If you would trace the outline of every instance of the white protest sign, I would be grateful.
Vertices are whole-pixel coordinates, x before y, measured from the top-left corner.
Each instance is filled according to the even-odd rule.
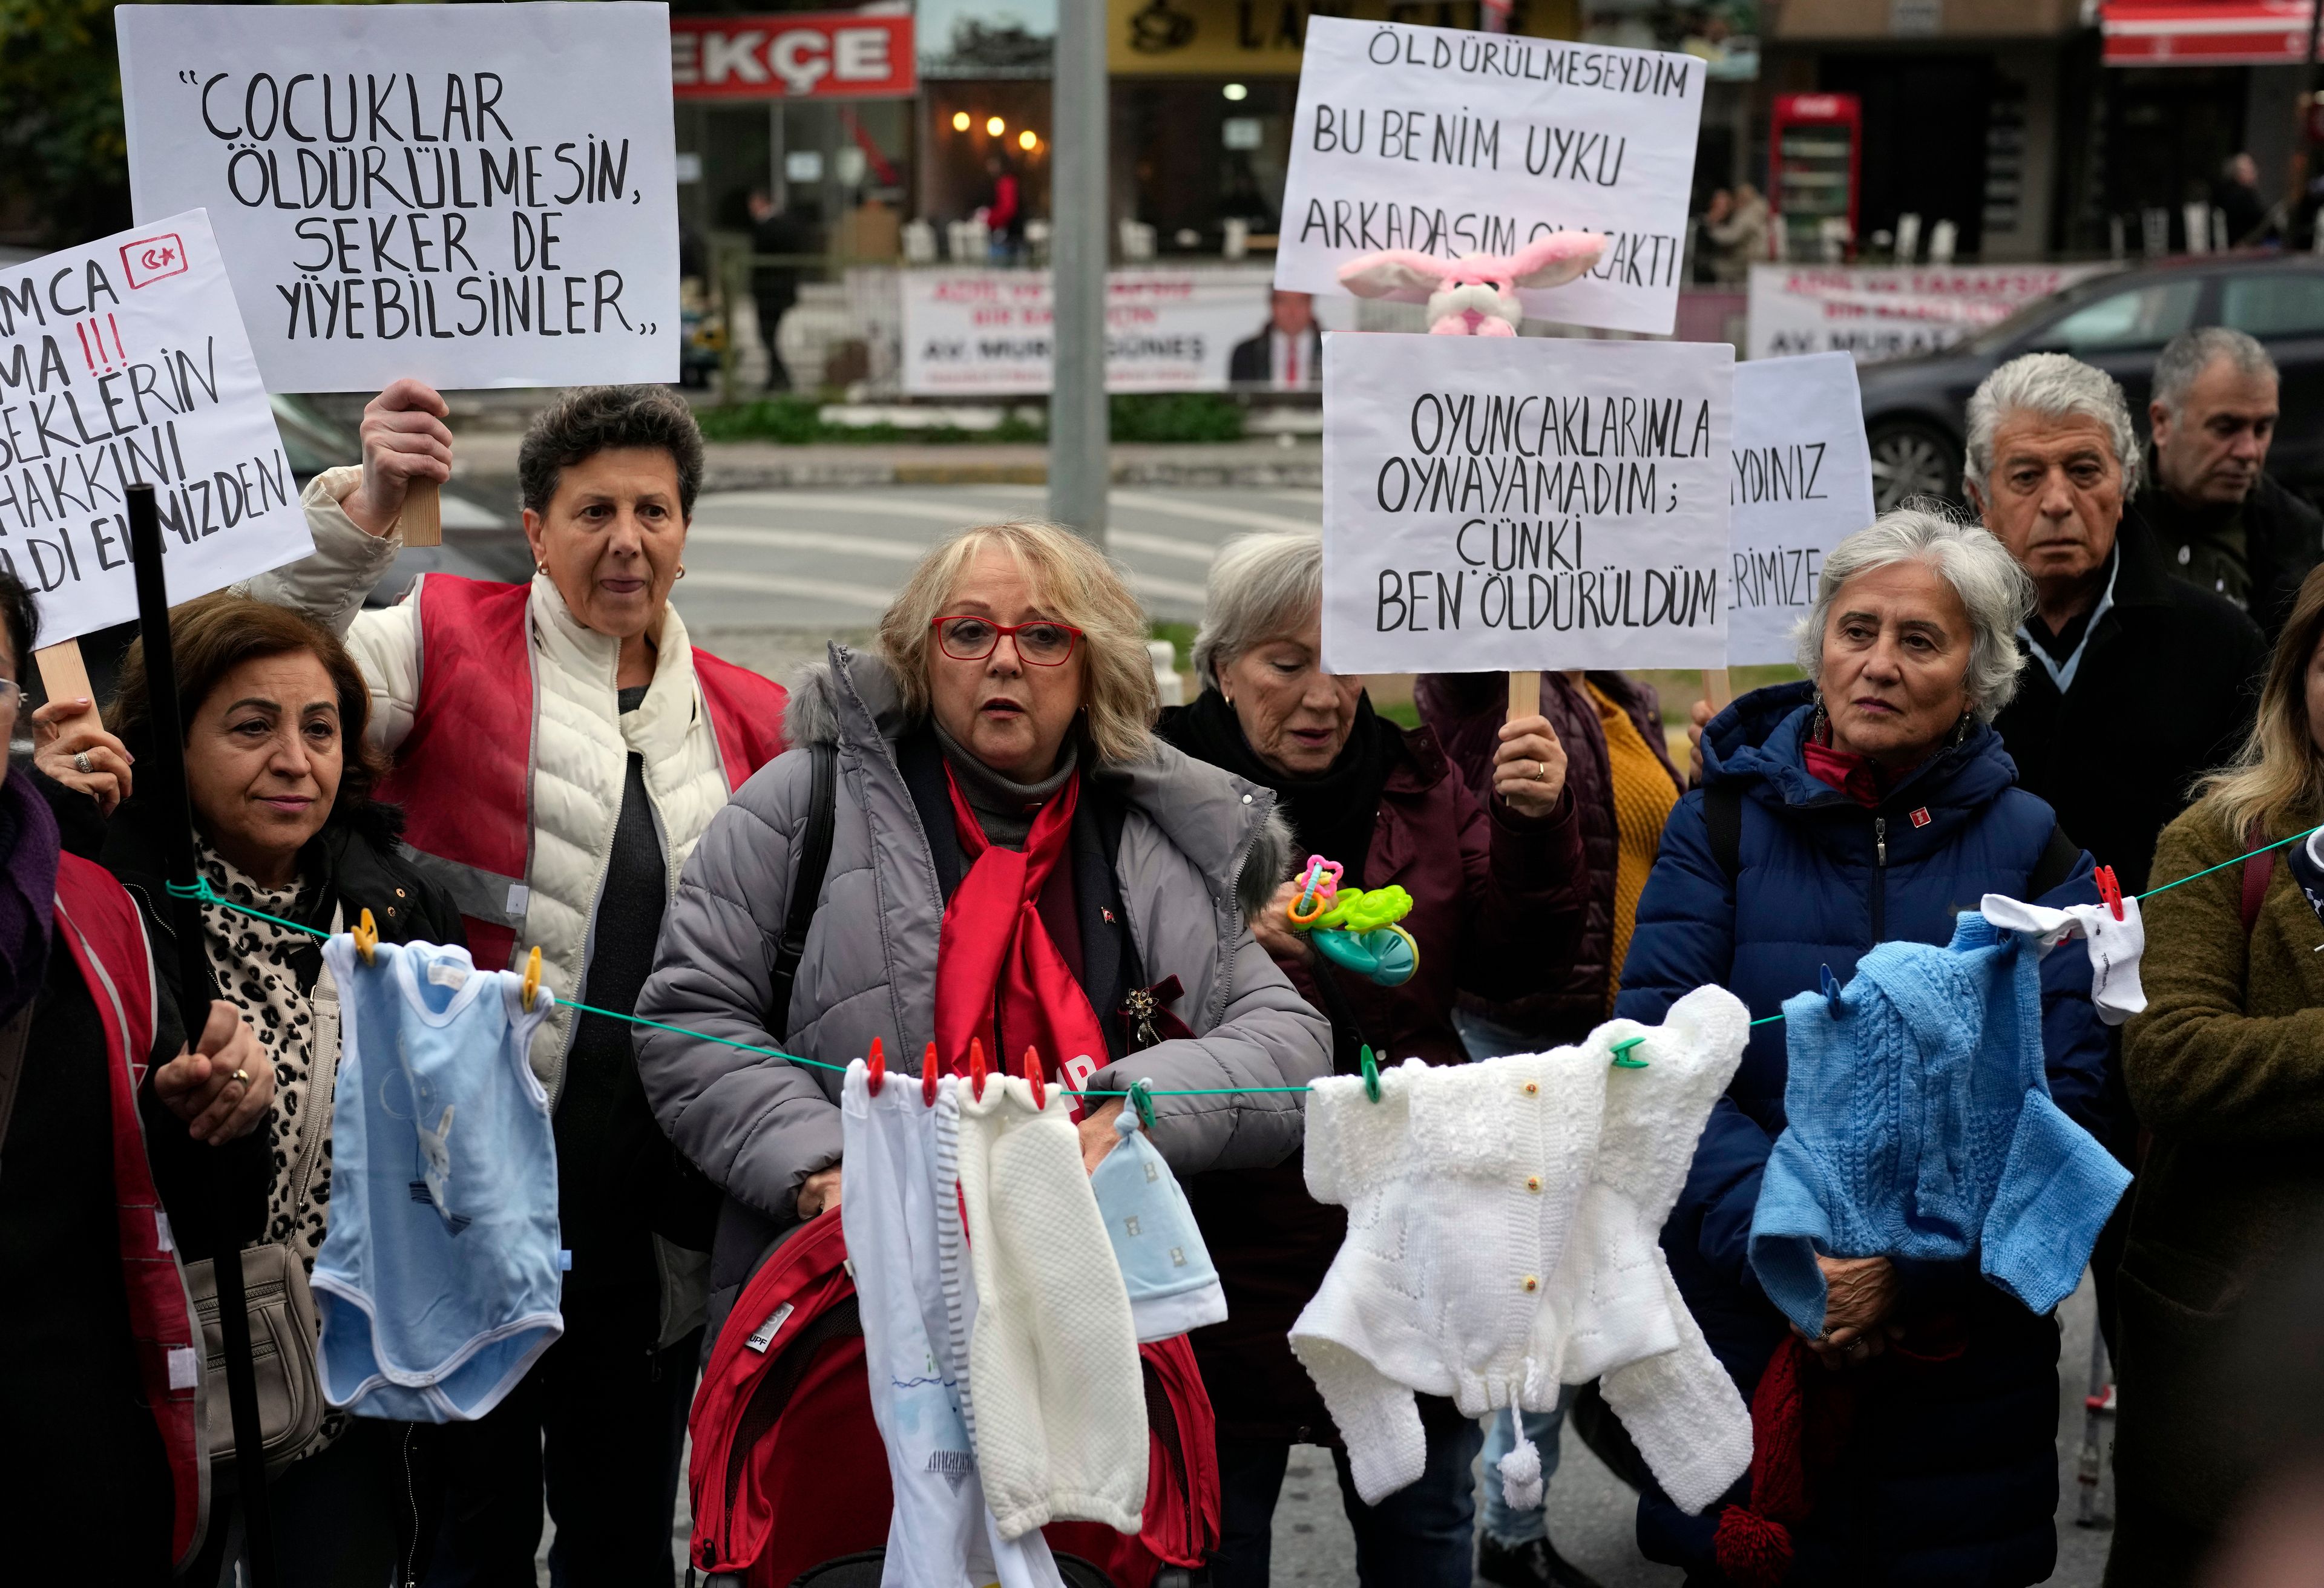
[[[1451,258],[1475,253],[1508,255],[1538,235],[1572,228],[1607,233],[1611,240],[1592,272],[1563,287],[1519,293],[1527,314],[1582,326],[1666,335],[1673,330],[1706,67],[1693,56],[1394,23],[1367,23],[1314,14],[1307,23],[1275,279],[1280,289],[1340,293],[1336,269],[1350,259],[1392,248]]]
[[[141,220],[199,203],[212,215],[266,383],[274,391],[369,391],[408,374],[444,388],[678,380],[679,347],[675,158],[667,6],[628,0],[595,4],[311,5],[122,5],[116,15],[134,209]]]
[[[1333,672],[1720,667],[1727,661],[1721,576],[1729,550],[1731,347],[1727,345],[1333,333],[1324,337],[1324,657]]]
[[[313,547],[265,392],[207,217],[198,209],[0,271],[0,562],[35,594],[43,647],[134,617],[137,610],[126,517],[125,487],[141,483],[155,485],[171,601],[188,600],[307,554]]]
[[[1734,370],[1731,562],[1728,588],[1728,660],[1734,665],[1787,662],[1794,659],[1793,628],[1812,606],[1823,558],[1838,541],[1870,524],[1875,517],[1873,485],[1854,359],[1845,352],[1744,363]]]

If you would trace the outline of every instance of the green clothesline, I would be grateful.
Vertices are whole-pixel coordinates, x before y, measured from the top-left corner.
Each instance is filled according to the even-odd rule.
[[[721,1037],[568,1000],[561,1000],[571,1009],[797,1064],[843,1073],[849,1066],[791,1054],[779,1049]],[[173,882],[163,884],[171,896],[226,908],[320,938],[331,937],[328,932],[219,897],[205,877],[190,887]],[[2308,837],[2320,828],[2312,827],[2135,896],[2142,900]],[[1303,1086],[1252,1086],[1189,1089],[1145,1089],[1150,1097],[1305,1093],[1310,1088]],[[1077,1097],[1130,1097],[1130,1091],[1091,1090],[1074,1093]],[[1781,1012],[1749,1021],[1752,1028],[1784,1020]]]

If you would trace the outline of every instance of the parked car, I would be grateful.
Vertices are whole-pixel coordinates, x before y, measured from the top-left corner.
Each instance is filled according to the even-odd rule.
[[[520,523],[457,481],[441,490],[442,546],[405,549],[367,598],[367,605],[383,606],[400,601],[420,573],[439,571],[501,582],[516,582],[530,578],[534,565]],[[325,468],[360,462],[362,443],[356,434],[302,395],[274,395],[270,398],[292,474],[302,487]]]
[[[2280,427],[2269,458],[2269,471],[2292,488],[2312,494],[2324,486],[2324,257],[2247,253],[2187,258],[2089,277],[2027,306],[1974,337],[1939,353],[1865,365],[1858,372],[1878,510],[1885,511],[1914,494],[1962,496],[1966,401],[1987,373],[2020,354],[2045,351],[2065,352],[2114,374],[2143,426],[2154,361],[2170,337],[2194,326],[2218,324],[2246,331],[2265,345],[2282,372]]]

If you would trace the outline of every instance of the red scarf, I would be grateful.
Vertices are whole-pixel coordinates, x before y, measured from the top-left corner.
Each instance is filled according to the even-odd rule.
[[[1848,1437],[1854,1410],[1855,1385],[1845,1378],[1824,1374],[1812,1352],[1796,1336],[1785,1335],[1765,1370],[1752,1399],[1753,1453],[1749,1469],[1750,1498],[1746,1506],[1726,1506],[1717,1524],[1713,1550],[1722,1576],[1745,1588],[1777,1588],[1789,1573],[1795,1551],[1790,1530],[1812,1514],[1815,1478],[1834,1465]]]
[[[993,1069],[1015,1073],[1028,1045],[1039,1054],[1047,1076],[1059,1076],[1066,1061],[1085,1055],[1103,1066],[1108,1051],[1101,1020],[1040,919],[1037,904],[1045,884],[1066,852],[1078,798],[1079,777],[1069,779],[1036,816],[1021,852],[991,845],[947,771],[947,785],[967,872],[945,909],[940,934],[936,1003],[936,1035],[940,1060],[955,1073],[964,1073],[971,1039],[980,1040]]]

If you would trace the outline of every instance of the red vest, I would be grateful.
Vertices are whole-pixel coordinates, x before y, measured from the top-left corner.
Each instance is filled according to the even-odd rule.
[[[476,965],[510,965],[523,909],[509,907],[510,891],[528,882],[531,842],[530,781],[537,715],[527,623],[530,587],[429,573],[407,597],[419,607],[421,641],[420,687],[410,730],[399,749],[380,796],[404,808],[406,843],[420,853],[459,868],[455,892]],[[691,658],[720,752],[730,792],[780,752],[787,694],[780,686],[695,647]]]
[[[105,869],[67,853],[60,856],[55,889],[57,927],[86,983],[105,1033],[112,1122],[112,1155],[120,1256],[136,1362],[145,1399],[153,1413],[171,1473],[173,1494],[172,1556],[183,1567],[198,1546],[207,1517],[208,1469],[202,1403],[204,1355],[183,1275],[173,1250],[161,1242],[160,1201],[149,1165],[137,1099],[155,1038],[155,989],[151,956],[141,918],[130,897]]]

